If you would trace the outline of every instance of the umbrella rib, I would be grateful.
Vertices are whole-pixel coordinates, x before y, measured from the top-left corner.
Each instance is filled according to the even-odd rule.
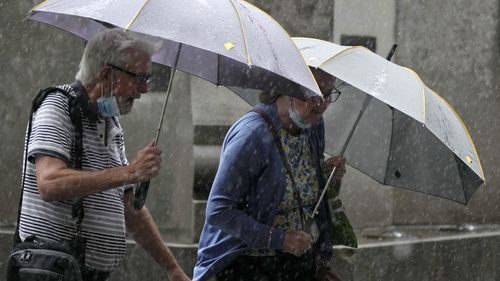
[[[416,72],[411,69],[406,67],[401,67],[406,70],[415,76],[419,82],[420,86],[421,86],[422,100],[422,106],[423,122],[425,125],[426,121],[426,104],[425,91],[424,84],[419,76]]]
[[[249,52],[248,44],[246,35],[242,20],[240,13],[236,5],[233,1],[234,0],[229,0],[231,3],[233,7],[236,12],[240,25],[241,30],[245,45],[245,49],[247,58],[247,64],[250,65],[252,64]]]
[[[243,2],[252,7],[257,11],[261,13],[270,20],[270,21],[275,23],[277,27],[281,28],[284,32],[285,35],[293,42],[292,36],[291,38],[289,34],[285,29],[284,29],[282,25],[278,23],[275,19],[258,7],[244,0],[240,0],[240,2]],[[311,76],[317,91],[319,93],[321,92],[319,87],[311,71],[308,66],[307,68],[309,70],[310,76]],[[307,67],[308,65],[308,64],[305,58],[301,55],[300,56]],[[296,44],[292,44],[296,49],[300,54],[300,51]]]
[[[392,120],[391,125],[391,134],[389,142],[388,147],[387,159],[385,163],[385,173],[383,183],[385,186],[388,181],[388,173],[389,175],[388,168],[390,160],[391,149],[394,142],[394,130],[395,110],[397,109],[393,108],[392,109],[391,116]]]
[[[431,93],[435,95],[437,97],[444,102],[445,105],[447,105],[457,118],[465,131],[466,134],[471,144],[477,159],[481,174],[485,182],[486,182],[482,165],[480,159],[473,141],[468,130],[463,121],[456,111],[453,106],[446,101],[445,99],[435,92],[433,90],[429,89]]]
[[[149,0],[145,0],[140,8],[136,13],[129,23],[126,27],[125,30],[128,30],[133,23],[136,19],[145,6],[146,4]]]
[[[320,68],[325,64],[330,61],[336,58],[340,55],[348,51],[350,51],[356,49],[365,49],[369,50],[366,47],[362,46],[351,46],[347,48],[328,58],[327,58],[322,62],[318,65],[318,68]]]

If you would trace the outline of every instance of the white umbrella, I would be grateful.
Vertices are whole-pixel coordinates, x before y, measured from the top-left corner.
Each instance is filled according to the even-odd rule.
[[[342,46],[326,41],[310,38],[292,38],[309,65],[320,69],[351,85],[343,88],[339,100],[331,105],[329,110],[325,112],[326,150],[329,154],[336,155],[344,154],[349,164],[383,184],[400,187],[460,202],[467,203],[473,193],[485,180],[479,157],[467,129],[456,111],[441,97],[425,85],[416,73],[410,69],[395,64],[363,47]]]

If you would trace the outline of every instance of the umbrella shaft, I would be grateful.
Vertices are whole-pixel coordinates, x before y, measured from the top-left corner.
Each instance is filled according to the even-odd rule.
[[[337,167],[334,166],[326,183],[315,207],[311,215],[311,218],[315,218],[314,217],[317,213],[319,207],[325,195],[329,185],[332,180],[335,182],[335,179],[334,174],[336,170]]]
[[[172,72],[170,76],[169,83],[167,88],[167,92],[165,100],[163,106],[159,122],[156,135],[154,144],[157,145],[161,131],[161,130],[163,123],[164,117],[170,94],[173,80],[174,76],[176,71],[175,68],[172,68]]]
[[[177,51],[175,63],[171,69],[171,73],[168,84],[166,97],[163,106],[158,126],[154,144],[157,145],[161,131],[161,130],[163,123],[164,117],[170,94],[174,76],[176,72],[176,68],[179,60],[182,44],[180,44],[178,49]]]
[[[355,122],[350,131],[345,143],[344,144],[342,148],[341,152],[339,156],[341,157],[343,156],[352,137],[358,125],[360,120],[372,98],[372,96],[371,95],[367,95],[364,101],[361,109],[357,117]],[[334,167],[329,177],[314,209],[314,210],[311,215],[311,218],[314,218],[320,205],[329,186],[331,181],[335,182],[335,179],[334,174],[336,170],[337,167]]]
[[[359,112],[354,124],[351,129],[345,143],[344,144],[341,151],[339,156],[343,156],[352,137],[358,125],[360,120],[366,109],[372,98],[372,96],[371,95],[367,95],[363,103],[362,107]]]
[[[372,98],[368,93],[364,100],[362,107],[348,136],[343,146],[339,156],[341,157],[343,156],[352,137],[358,125],[360,120]],[[316,214],[319,207],[329,186],[331,181],[335,182],[334,173],[337,167],[334,167],[331,173],[316,205],[311,215],[312,220]],[[393,44],[393,45],[386,59],[389,61],[391,60],[394,54],[398,44]]]

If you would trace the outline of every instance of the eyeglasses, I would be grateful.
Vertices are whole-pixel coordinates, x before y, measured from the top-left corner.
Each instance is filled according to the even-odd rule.
[[[127,74],[133,77],[135,83],[138,84],[144,83],[148,84],[150,83],[152,79],[152,75],[150,74],[138,74],[125,69],[114,65],[109,63],[107,65],[111,66],[111,67]]]
[[[338,88],[334,87],[333,88],[329,93],[328,93],[324,95],[324,100],[329,103],[333,103],[337,101],[339,98],[341,94],[341,92]]]
[[[309,102],[312,104],[317,104],[318,106],[323,102],[329,103],[333,103],[337,101],[339,98],[341,94],[341,92],[338,88],[334,86],[333,89],[330,90],[330,92],[326,93],[323,94],[323,99],[322,101],[320,97],[313,97],[308,99],[308,103]]]

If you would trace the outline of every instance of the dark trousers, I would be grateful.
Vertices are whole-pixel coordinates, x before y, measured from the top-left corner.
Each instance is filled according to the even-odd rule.
[[[216,274],[216,281],[315,281],[315,269],[312,254],[305,254],[299,257],[288,254],[280,253],[276,256],[239,256],[236,260],[223,270]]]
[[[82,277],[83,281],[106,281],[110,279],[110,273],[96,270],[87,270],[83,275]]]

